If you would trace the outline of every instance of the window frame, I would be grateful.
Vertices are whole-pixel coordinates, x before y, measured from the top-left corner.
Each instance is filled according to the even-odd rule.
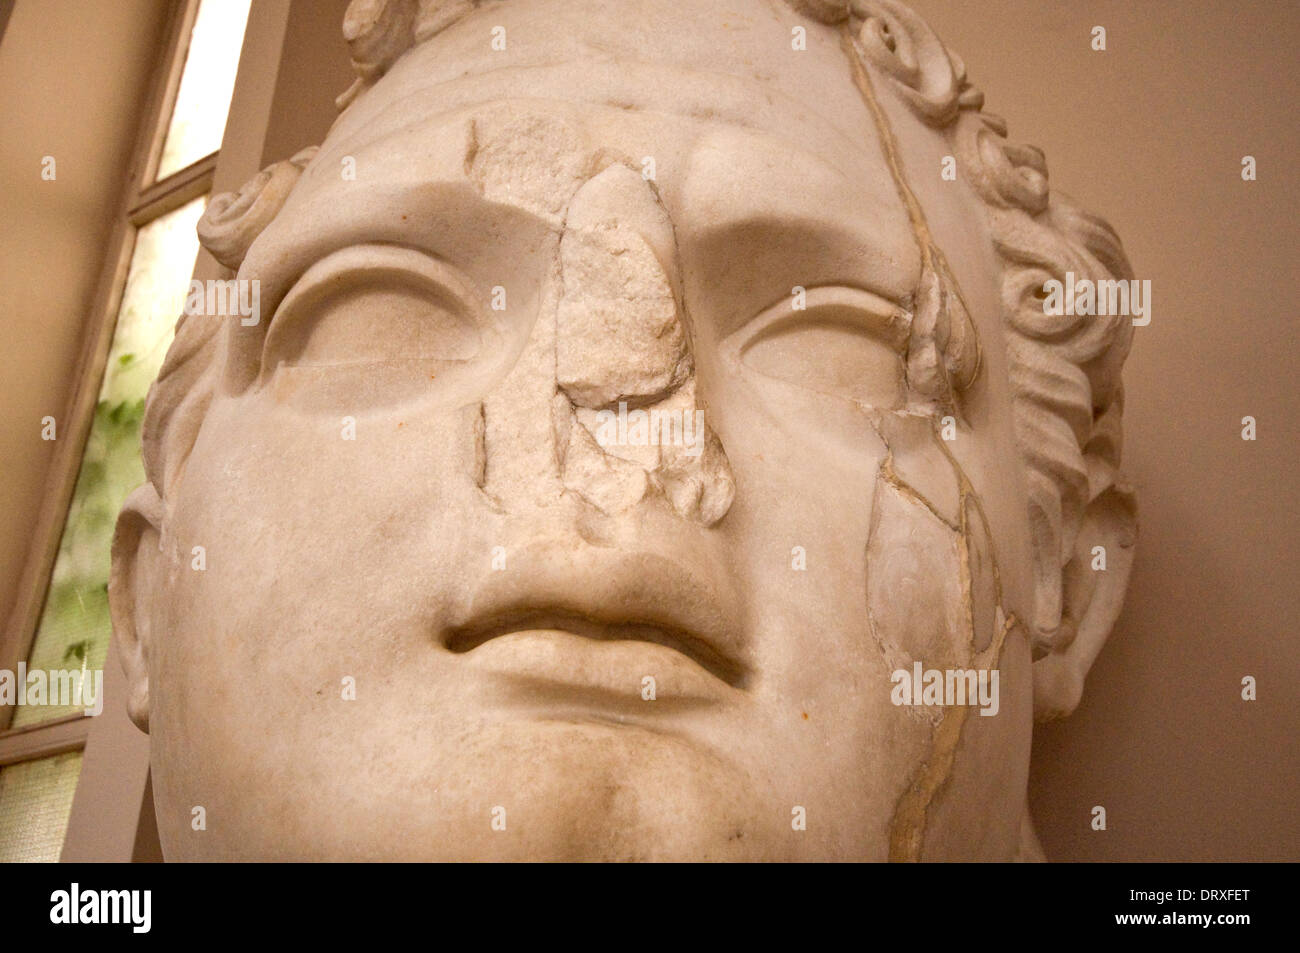
[[[138,233],[145,225],[212,190],[219,149],[160,181],[154,180],[187,58],[191,36],[201,0],[173,0],[133,145],[126,186],[114,216],[114,224],[84,328],[84,341],[76,365],[72,395],[60,421],[61,437],[57,442],[47,475],[45,493],[24,564],[13,611],[0,642],[0,669],[13,671],[29,657],[43,615],[53,573],[105,373]],[[0,767],[86,748],[93,717],[80,712],[14,729],[10,728],[17,706],[0,706]],[[115,664],[111,651],[104,665]]]

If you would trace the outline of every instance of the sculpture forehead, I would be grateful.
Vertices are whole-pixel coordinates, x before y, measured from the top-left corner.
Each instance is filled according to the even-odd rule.
[[[790,165],[808,166],[793,153],[812,156],[839,171],[865,204],[895,204],[896,196],[875,123],[856,85],[840,31],[799,15],[780,0],[609,0],[595,5],[562,0],[511,0],[482,7],[409,51],[341,116],[324,144],[325,153],[343,154],[410,128],[416,122],[486,103],[532,100],[572,104],[571,114],[582,119],[590,146],[627,149],[633,162],[653,155],[658,168],[680,183],[691,137],[710,138],[715,149],[726,139],[734,150],[733,178],[757,177],[790,154]],[[612,108],[630,119],[621,123],[607,115]],[[520,163],[529,159],[525,142],[516,152]],[[747,143],[739,133],[744,129],[754,134]],[[501,37],[504,49],[493,49],[495,37]]]
[[[830,127],[855,142],[870,124],[852,84],[840,32],[794,12],[780,0],[604,0],[600,3],[576,3],[571,0],[512,0],[482,6],[402,55],[378,85],[351,105],[334,127],[343,136],[394,109],[408,96],[428,103],[416,111],[455,108],[466,94],[476,100],[524,95],[605,103],[632,109],[666,108],[726,119],[785,127],[796,137],[804,127],[821,138]],[[782,98],[796,105],[798,116],[775,101]],[[662,84],[669,74],[675,77],[667,89]]]
[[[328,243],[331,230],[357,233],[378,216],[397,234],[359,236],[361,240],[420,241],[402,233],[390,211],[394,203],[370,203],[364,193],[409,191],[413,203],[442,201],[430,185],[470,184],[492,202],[515,205],[556,226],[568,197],[595,164],[620,159],[636,167],[653,159],[656,183],[683,245],[735,222],[763,220],[772,228],[827,235],[817,273],[796,276],[802,284],[849,280],[864,260],[881,272],[859,281],[892,297],[910,293],[919,270],[919,256],[876,129],[834,31],[807,20],[808,50],[791,49],[791,23],[800,23],[780,5],[746,4],[743,16],[696,4],[670,10],[653,3],[636,7],[646,15],[621,19],[604,6],[592,16],[578,16],[571,5],[515,0],[470,17],[408,53],[341,117],[280,217],[285,225],[302,212],[313,220],[309,244]],[[249,259],[282,261],[290,271],[302,266],[298,254],[266,254],[284,232],[305,232],[273,225]],[[505,25],[508,50],[496,54],[488,47],[493,25]],[[340,163],[355,162],[355,181],[339,176]]]

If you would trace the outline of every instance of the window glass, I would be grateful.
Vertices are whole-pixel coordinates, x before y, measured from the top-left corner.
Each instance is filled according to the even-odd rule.
[[[145,481],[139,443],[145,396],[163,361],[186,296],[199,248],[195,228],[207,200],[202,196],[142,227],[137,236],[105,373],[37,633],[27,663],[28,671],[82,669],[92,672],[104,667],[110,632],[107,591],[111,539],[118,511],[129,492]],[[18,706],[10,726],[14,728],[78,712],[78,706]]]
[[[0,768],[0,862],[58,862],[83,755],[78,751],[19,763]]]
[[[156,178],[161,180],[219,149],[224,132],[251,0],[202,0],[191,35],[182,76],[167,130]]]

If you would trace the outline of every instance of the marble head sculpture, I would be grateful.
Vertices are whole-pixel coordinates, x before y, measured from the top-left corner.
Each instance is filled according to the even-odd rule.
[[[1041,857],[1025,803],[1033,719],[1068,714],[1120,608],[1135,536],[1133,501],[1119,476],[1122,363],[1131,339],[1131,319],[1045,314],[1044,284],[1069,272],[1099,281],[1132,277],[1111,228],[1050,189],[1041,152],[1009,141],[956,58],[909,8],[892,0],[608,0],[584,5],[558,0],[354,0],[343,25],[358,77],[323,145],[264,171],[238,194],[214,197],[199,229],[204,245],[241,280],[260,281],[261,321],[186,316],[150,397],[143,440],[148,482],[127,500],[115,537],[110,595],[133,719],[150,733],[158,824],[168,859],[997,859]]]

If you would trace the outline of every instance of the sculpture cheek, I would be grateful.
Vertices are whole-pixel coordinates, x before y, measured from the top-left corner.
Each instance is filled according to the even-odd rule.
[[[911,670],[913,662],[921,661],[925,668],[949,669],[965,665],[965,627],[958,532],[944,523],[915,491],[883,468],[876,481],[873,517],[867,551],[867,593],[868,611],[875,639],[891,668]]]
[[[867,555],[867,610],[873,638],[897,681],[910,681],[919,690],[923,678],[973,675],[972,685],[980,685],[977,698],[948,697],[940,684],[931,699],[928,686],[921,694],[907,693],[906,716],[929,725],[929,752],[917,764],[894,810],[890,833],[890,860],[920,860],[929,828],[935,826],[934,801],[952,775],[959,753],[981,743],[964,730],[976,703],[982,715],[996,716],[1001,708],[999,693],[1003,643],[1017,621],[1004,612],[995,554],[983,508],[968,478],[943,446],[929,418],[906,414],[883,414],[875,425],[888,450],[877,475]]]
[[[877,496],[868,551],[869,606],[872,613],[887,612],[891,600],[909,604],[899,593],[908,587],[924,586],[926,600],[915,604],[955,608],[955,615],[945,609],[945,635],[915,631],[928,623],[910,616],[900,628],[896,644],[903,650],[916,646],[912,658],[930,664],[932,658],[917,651],[938,652],[935,664],[947,657],[961,665],[972,665],[977,656],[990,650],[1004,623],[998,621],[1003,598],[991,533],[977,493],[936,432],[934,420],[926,416],[902,413],[877,415],[875,426],[888,451],[877,476]],[[889,639],[889,631],[877,634]]]

